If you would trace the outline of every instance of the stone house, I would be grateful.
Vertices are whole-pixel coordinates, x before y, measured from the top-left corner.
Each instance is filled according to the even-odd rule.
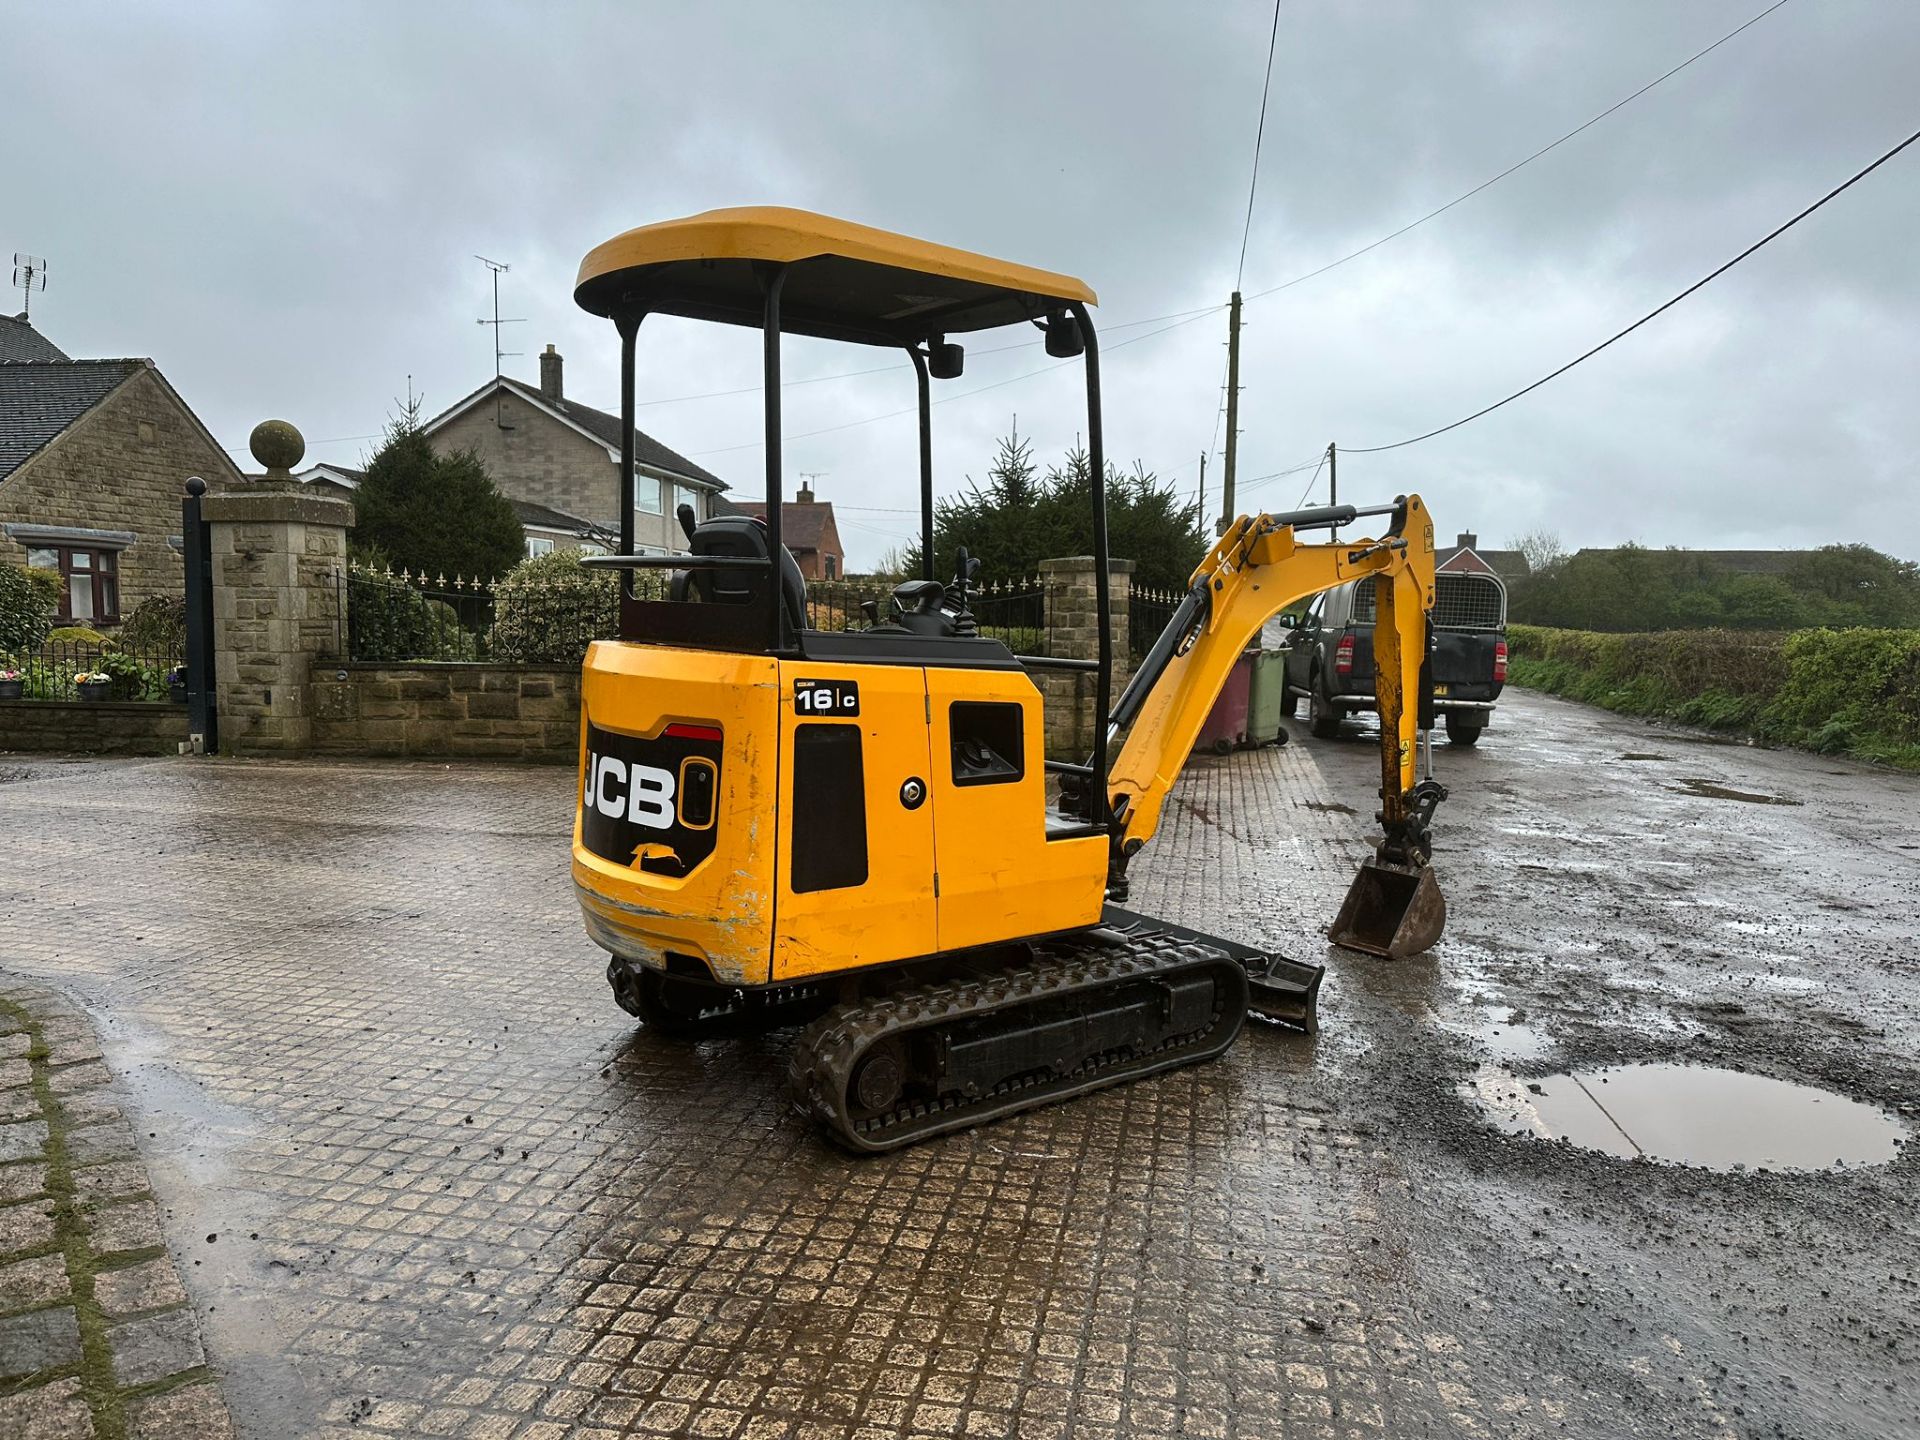
[[[186,478],[199,475],[216,491],[239,484],[242,473],[149,358],[72,360],[19,317],[0,317],[0,562],[57,570],[64,578],[60,620],[108,627],[149,596],[181,594],[185,583],[181,547],[181,506]]]
[[[477,453],[500,492],[514,504],[526,533],[530,556],[561,548],[613,549],[620,524],[619,479],[621,428],[619,417],[565,397],[562,358],[550,344],[540,358],[539,387],[505,376],[490,381],[423,425],[423,432],[441,453],[470,449]],[[728,488],[718,477],[636,428],[636,552],[660,554],[685,551],[685,538],[674,516],[679,503],[691,504],[699,521],[715,513],[714,502]]]
[[[781,509],[782,538],[807,580],[835,580],[845,576],[845,560],[831,501],[818,501],[808,484],[803,481],[794,501],[783,502]],[[765,517],[765,501],[730,503],[722,498],[714,513],[731,513]]]

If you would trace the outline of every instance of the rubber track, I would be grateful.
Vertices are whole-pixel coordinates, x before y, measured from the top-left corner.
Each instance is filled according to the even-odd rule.
[[[791,1094],[797,1109],[821,1122],[841,1144],[861,1153],[877,1153],[1168,1069],[1213,1058],[1227,1050],[1242,1028],[1248,1003],[1245,968],[1220,950],[1166,934],[1129,936],[1124,945],[1060,941],[1043,947],[1033,963],[971,978],[948,979],[837,1006],[802,1032],[790,1057]],[[849,1120],[845,1102],[856,1063],[876,1044],[889,1036],[973,1022],[993,1013],[1084,993],[1089,999],[1139,979],[1190,973],[1201,968],[1215,971],[1217,1003],[1212,1024],[1197,1034],[1176,1038],[1146,1053],[1093,1058],[1064,1080],[1006,1083],[973,1101],[949,1096],[932,1106],[922,1104],[858,1126]]]

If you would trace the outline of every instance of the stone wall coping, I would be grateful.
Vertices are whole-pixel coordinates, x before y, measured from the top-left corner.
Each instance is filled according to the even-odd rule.
[[[168,701],[62,701],[22,698],[15,700],[0,699],[0,712],[8,713],[58,711],[77,711],[89,713],[152,715],[166,711],[175,712],[185,718],[188,707]]]
[[[291,493],[271,491],[230,491],[206,495],[201,502],[202,517],[208,521],[230,523],[293,523],[352,527],[355,516],[352,504],[344,499],[309,493]]]
[[[1038,562],[1038,569],[1043,574],[1067,571],[1078,571],[1091,570],[1095,564],[1092,556],[1073,556],[1044,559]],[[1109,558],[1109,574],[1131,574],[1137,567],[1136,562],[1129,559]]]
[[[375,661],[361,662],[315,660],[312,667],[316,675],[325,672],[367,673],[377,672],[413,671],[428,674],[441,674],[451,672],[500,672],[578,676],[582,667],[574,665],[504,662]]]

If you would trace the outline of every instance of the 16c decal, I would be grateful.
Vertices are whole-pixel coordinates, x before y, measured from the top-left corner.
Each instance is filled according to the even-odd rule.
[[[859,714],[858,684],[852,681],[795,679],[793,705],[797,714],[807,716],[853,717]]]

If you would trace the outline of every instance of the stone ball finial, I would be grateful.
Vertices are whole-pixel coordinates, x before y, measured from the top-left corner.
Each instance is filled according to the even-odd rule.
[[[305,452],[305,442],[297,428],[284,420],[269,419],[258,424],[250,434],[249,448],[254,459],[269,471],[289,471],[301,462]]]

